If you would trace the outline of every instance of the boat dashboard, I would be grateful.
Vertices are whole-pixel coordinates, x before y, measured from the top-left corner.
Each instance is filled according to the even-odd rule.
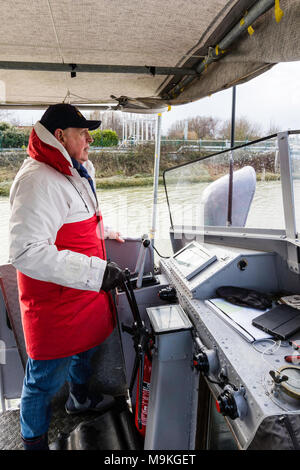
[[[268,329],[254,326],[255,318],[300,294],[299,283],[299,243],[298,232],[300,221],[298,207],[300,200],[300,131],[286,131],[233,149],[229,149],[165,171],[164,180],[170,216],[170,233],[174,254],[168,259],[160,259],[161,272],[176,291],[178,301],[195,329],[194,344],[198,345],[199,369],[206,381],[219,412],[224,416],[239,448],[246,449],[281,448],[283,441],[288,449],[299,445],[296,437],[300,422],[300,363],[297,349],[300,337],[300,323],[281,336]],[[218,295],[223,286],[249,290],[270,296],[272,304],[263,311],[239,300],[239,304]],[[299,304],[289,304],[300,319]],[[288,320],[283,316],[282,323]]]

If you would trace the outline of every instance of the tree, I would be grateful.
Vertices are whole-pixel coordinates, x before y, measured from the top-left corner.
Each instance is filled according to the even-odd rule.
[[[2,132],[2,147],[5,148],[21,148],[28,145],[29,133],[28,131],[24,131],[11,126],[11,127],[7,129]]]
[[[179,139],[183,139],[184,135],[185,124],[185,120],[176,120],[171,126],[168,132],[168,137],[170,138]]]
[[[123,125],[121,115],[122,114],[118,111],[99,111],[97,110],[90,113],[90,119],[97,120],[101,120],[101,129],[104,130],[106,129],[111,130],[116,132],[120,140],[121,138],[122,140],[123,129]]]
[[[19,118],[16,112],[4,109],[0,109],[0,121],[4,122],[9,123],[14,126],[20,125],[19,124]]]
[[[235,141],[255,140],[261,136],[261,130],[258,124],[252,123],[245,117],[242,117],[235,120]],[[231,140],[231,120],[226,120],[220,128],[219,135],[221,139],[226,139]]]
[[[218,128],[219,120],[210,116],[197,116],[195,117],[189,118],[186,120],[178,120],[173,123],[170,128],[168,132],[168,137],[180,139],[184,138],[184,132],[187,121],[188,127],[188,136],[193,135],[195,139],[211,139],[216,138],[217,126]]]
[[[101,147],[106,147],[118,145],[118,136],[116,132],[111,130],[102,130],[98,129],[94,131],[91,131],[91,134],[94,140],[92,144],[91,143],[92,146]]]
[[[211,139],[215,138],[218,124],[219,124],[219,119],[214,118],[210,116],[206,117],[207,116],[196,116],[188,119],[188,127],[189,131],[194,132],[197,136],[198,139]]]
[[[21,148],[28,145],[30,131],[28,130],[19,129],[6,122],[2,121],[4,122],[0,122],[0,142],[1,147],[6,148]]]
[[[7,130],[11,128],[11,125],[7,122],[4,121],[0,122],[0,131],[2,132]]]
[[[281,130],[279,126],[274,123],[275,122],[270,121],[269,128],[266,133],[266,135],[272,135],[277,133]]]

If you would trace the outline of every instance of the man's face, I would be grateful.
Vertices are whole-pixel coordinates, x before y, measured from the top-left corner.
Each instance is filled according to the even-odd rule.
[[[55,132],[57,133],[56,137],[62,144],[66,149],[69,155],[73,158],[77,160],[81,164],[88,160],[88,155],[89,145],[94,141],[90,134],[87,128],[74,128],[70,127],[64,130],[57,129]]]

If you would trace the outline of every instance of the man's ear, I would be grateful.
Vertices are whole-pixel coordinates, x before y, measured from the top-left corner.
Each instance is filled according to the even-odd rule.
[[[63,130],[59,128],[54,131],[54,135],[59,142],[63,145],[64,145],[64,137]]]

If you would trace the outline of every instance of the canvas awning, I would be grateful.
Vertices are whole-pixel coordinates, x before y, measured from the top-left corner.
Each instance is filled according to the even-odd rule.
[[[172,105],[190,102],[245,81],[265,71],[279,61],[300,60],[300,2],[296,0],[269,1],[265,0],[213,0],[200,2],[194,0],[148,1],[132,0],[28,0],[0,1],[0,103],[42,105],[70,100],[73,104],[108,103],[116,105],[118,101],[111,97],[152,98]],[[260,6],[264,12],[248,28],[247,21],[252,10]],[[240,29],[237,36],[224,51],[219,45],[235,29]],[[284,14],[279,23],[275,19],[275,13],[279,6]],[[211,64],[208,57],[214,57]]]

